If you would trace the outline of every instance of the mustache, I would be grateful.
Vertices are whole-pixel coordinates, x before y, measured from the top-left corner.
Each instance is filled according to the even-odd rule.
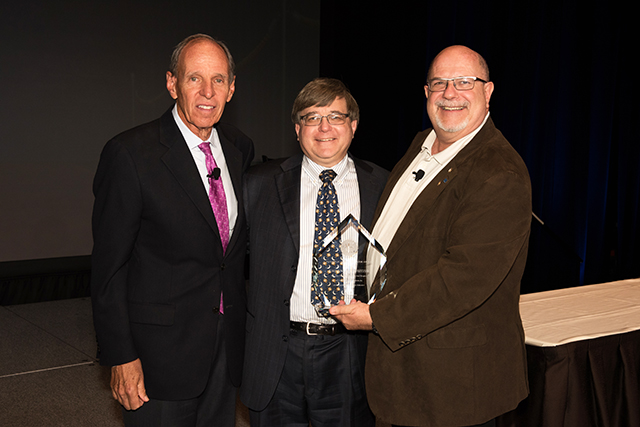
[[[467,101],[460,102],[456,102],[444,100],[440,100],[434,103],[438,107],[456,108],[463,107],[465,108],[469,106],[469,102]]]

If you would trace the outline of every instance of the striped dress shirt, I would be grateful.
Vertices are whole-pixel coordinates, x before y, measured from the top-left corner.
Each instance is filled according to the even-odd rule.
[[[294,288],[291,298],[290,309],[290,320],[300,322],[307,322],[328,324],[337,323],[332,319],[328,319],[318,315],[311,303],[311,286],[315,213],[317,194],[322,182],[319,177],[320,173],[326,169],[333,169],[337,175],[333,181],[337,194],[341,221],[351,213],[358,221],[360,217],[360,197],[356,169],[353,160],[347,156],[335,166],[328,168],[321,166],[304,156],[302,163],[300,193],[300,251]],[[344,233],[342,237],[343,242],[350,240],[357,244],[358,233],[350,226]],[[356,271],[345,269],[343,275],[345,282],[354,277]],[[351,295],[345,292],[345,302],[349,302],[353,296],[351,291]]]

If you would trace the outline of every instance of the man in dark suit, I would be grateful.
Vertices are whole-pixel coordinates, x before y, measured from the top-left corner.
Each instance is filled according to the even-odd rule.
[[[418,134],[406,154],[393,169],[377,209],[373,235],[387,250],[388,282],[371,305],[358,303],[332,309],[332,313],[350,329],[374,330],[368,349],[366,375],[367,393],[372,410],[381,419],[396,425],[425,426],[448,426],[493,425],[495,417],[516,407],[528,394],[524,334],[519,313],[519,287],[526,260],[531,214],[531,187],[526,165],[489,118],[489,101],[494,87],[486,63],[479,54],[463,46],[453,46],[442,51],[432,62],[425,87],[428,114],[434,127]]]
[[[319,316],[311,302],[312,264],[316,219],[316,204],[322,197],[318,195],[328,184],[320,178],[332,174],[331,193],[337,193],[340,217],[333,219],[336,225],[351,213],[365,226],[370,225],[375,207],[387,177],[387,172],[377,166],[350,156],[348,150],[357,127],[359,116],[357,103],[340,80],[321,78],[308,83],[298,95],[294,103],[292,117],[303,154],[255,166],[245,175],[244,192],[250,239],[250,273],[247,327],[247,347],[241,397],[250,410],[251,427],[279,426],[373,426],[375,421],[367,405],[364,387],[364,357],[366,352],[367,334],[348,332],[332,319]],[[351,244],[356,249],[357,233],[352,228],[341,236],[341,247]],[[336,267],[337,274],[349,274],[346,269]]]
[[[233,126],[217,123],[235,90],[234,62],[226,46],[206,35],[198,34],[187,38],[176,47],[166,79],[168,91],[176,101],[175,106],[158,119],[120,134],[107,143],[101,156],[94,183],[95,204],[93,213],[92,302],[101,364],[111,366],[111,386],[114,397],[122,404],[126,426],[233,426],[235,421],[235,395],[241,379],[246,311],[244,264],[246,249],[246,229],[242,199],[242,175],[253,159],[253,142]]]

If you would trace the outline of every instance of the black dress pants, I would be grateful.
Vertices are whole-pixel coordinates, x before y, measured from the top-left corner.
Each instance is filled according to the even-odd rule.
[[[237,388],[232,385],[229,375],[227,365],[225,341],[223,334],[223,314],[218,324],[215,354],[208,382],[203,393],[196,398],[182,401],[165,401],[152,398],[140,408],[134,411],[129,411],[122,409],[124,422],[126,427],[235,427],[236,402]]]
[[[308,427],[310,422],[314,427],[346,427],[351,426],[374,427],[375,419],[368,406],[364,386],[364,363],[367,335],[362,333],[342,333],[334,336],[322,335],[307,335],[306,333],[292,330],[289,337],[287,357],[282,374],[274,395],[267,407],[261,411],[250,411],[251,427],[285,426],[290,427]]]

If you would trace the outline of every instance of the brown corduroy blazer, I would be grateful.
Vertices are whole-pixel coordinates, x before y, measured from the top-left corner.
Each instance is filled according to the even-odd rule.
[[[372,320],[380,335],[370,337],[366,366],[366,381],[369,403],[376,416],[392,424],[418,426],[464,426],[482,423],[514,408],[528,393],[524,334],[519,313],[520,283],[526,260],[531,217],[531,191],[528,171],[523,161],[490,119],[466,147],[462,149],[425,189],[412,206],[387,249],[388,282],[371,309]],[[418,134],[405,155],[392,171],[375,215],[377,219],[396,182],[418,152],[430,129]]]

